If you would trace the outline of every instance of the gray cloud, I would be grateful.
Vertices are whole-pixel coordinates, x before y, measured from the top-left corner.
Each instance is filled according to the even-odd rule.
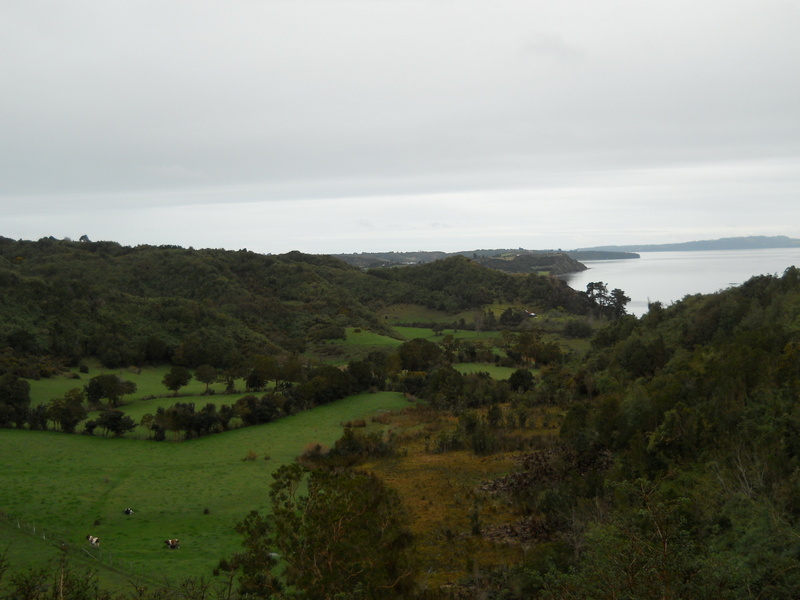
[[[302,240],[308,251],[365,250],[388,242],[401,250],[408,245],[535,246],[536,234],[561,246],[613,243],[622,235],[654,242],[678,235],[770,233],[800,236],[797,201],[800,166],[800,6],[792,2],[743,0],[657,4],[620,0],[571,2],[446,0],[393,2],[282,0],[211,2],[77,0],[70,2],[0,2],[0,85],[0,198],[5,214],[1,236],[79,235],[85,231],[64,233],[67,221],[50,216],[93,209],[94,236],[134,243],[182,238],[185,245],[203,246],[206,228],[219,244],[279,250],[277,239]],[[232,222],[222,235],[214,224],[228,221],[232,205],[252,220],[237,233]],[[115,225],[156,213],[160,215],[132,231]],[[283,229],[271,237],[258,235],[278,221]]]

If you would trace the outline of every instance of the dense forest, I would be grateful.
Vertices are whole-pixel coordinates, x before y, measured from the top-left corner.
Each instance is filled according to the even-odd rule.
[[[561,306],[569,312],[587,313],[594,308],[591,301],[555,278],[540,276],[515,277],[485,268],[468,259],[458,256],[409,269],[385,269],[365,272],[332,257],[292,253],[274,256],[246,251],[204,250],[148,246],[126,247],[113,242],[76,242],[46,238],[33,243],[0,238],[0,344],[29,355],[59,357],[74,365],[86,356],[97,357],[107,367],[168,361],[191,368],[205,363],[224,368],[256,354],[301,352],[316,341],[343,336],[343,327],[356,326],[391,334],[375,311],[389,304],[410,303],[446,311],[476,310],[493,301],[526,304],[537,310]]]
[[[327,387],[308,384],[316,376],[356,388],[394,389],[426,401],[430,410],[452,417],[454,426],[431,441],[431,453],[469,452],[486,457],[512,451],[517,468],[483,485],[481,492],[501,501],[515,516],[505,541],[525,547],[524,559],[486,571],[475,570],[447,589],[418,589],[415,576],[423,571],[400,499],[389,483],[356,468],[362,462],[402,454],[402,442],[348,430],[329,453],[310,451],[301,463],[280,468],[271,487],[272,515],[252,512],[236,526],[243,539],[242,551],[220,562],[219,571],[238,578],[220,598],[376,598],[603,599],[798,598],[800,589],[800,269],[791,266],[782,276],[760,276],[717,294],[689,296],[667,307],[655,302],[641,319],[624,314],[625,294],[596,283],[580,294],[549,277],[508,275],[459,256],[415,267],[361,271],[333,258],[301,255],[262,256],[247,252],[204,251],[56,241],[1,242],[3,372],[16,382],[14,369],[50,354],[71,362],[94,355],[109,363],[159,361],[194,367],[204,363],[223,369],[231,351],[287,357],[340,327],[357,326],[392,333],[374,310],[394,303],[414,303],[444,311],[481,310],[492,301],[604,317],[585,353],[567,354],[546,343],[535,329],[507,325],[496,350],[517,369],[507,380],[457,372],[452,365],[477,348],[444,337],[439,343],[410,339],[393,352],[356,361],[342,369],[317,366],[280,391],[277,386],[248,400],[252,418],[300,390],[313,399]],[[515,442],[534,410],[561,416],[559,433],[536,447]],[[282,573],[271,550],[277,548],[290,565]],[[471,536],[484,536],[477,509]],[[201,598],[178,592],[140,597]],[[275,377],[275,363],[266,363],[263,378]]]
[[[561,446],[531,462],[531,468],[518,474],[511,493],[522,496],[561,545],[570,539],[568,559],[541,581],[545,598],[797,598],[800,591],[799,479],[800,307],[800,270],[792,266],[781,277],[759,276],[734,289],[712,295],[689,297],[667,308],[655,304],[641,320],[625,316],[595,335],[590,355],[570,369],[570,408],[561,430]]]

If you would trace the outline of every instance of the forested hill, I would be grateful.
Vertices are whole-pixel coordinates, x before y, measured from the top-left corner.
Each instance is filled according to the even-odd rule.
[[[481,264],[497,270],[512,273],[533,273],[559,275],[583,271],[587,268],[569,253],[549,250],[543,251],[520,249],[482,249],[449,253],[436,251],[398,252],[343,254],[334,255],[351,265],[366,268],[405,266],[433,262],[447,257],[462,256],[473,259]]]
[[[612,246],[602,246],[578,249],[581,251],[593,251],[642,252],[679,251],[733,250],[745,250],[779,248],[800,248],[800,239],[795,239],[784,236],[749,236],[743,237],[722,238],[715,240],[704,240],[670,244],[647,244]]]
[[[316,340],[343,336],[343,327],[356,326],[391,334],[376,310],[395,303],[416,304],[451,312],[474,309],[496,300],[523,303],[535,310],[559,306],[576,313],[588,310],[588,298],[557,280],[537,275],[513,276],[486,268],[464,257],[453,257],[426,265],[366,272],[329,256],[307,255],[296,252],[272,256],[246,251],[198,250],[169,246],[123,246],[113,242],[76,242],[46,238],[33,242],[0,238],[0,346],[35,355],[54,355],[74,362],[85,356],[96,356],[108,367],[174,360],[190,367],[205,363],[224,366],[242,354],[301,351]]]
[[[530,498],[539,498],[548,520],[568,538],[576,527],[585,531],[578,563],[565,568],[553,593],[544,598],[751,598],[794,599],[800,597],[800,306],[800,270],[792,266],[781,276],[757,276],[739,287],[708,296],[689,296],[665,309],[657,303],[639,320],[627,316],[596,334],[592,351],[575,373],[574,388],[583,401],[573,403],[560,432],[575,466],[553,485],[541,467],[526,474],[533,487],[520,488]]]

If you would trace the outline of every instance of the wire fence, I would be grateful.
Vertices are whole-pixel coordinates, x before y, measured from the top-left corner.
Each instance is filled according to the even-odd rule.
[[[149,573],[143,573],[131,562],[118,553],[113,553],[99,546],[94,548],[87,539],[76,544],[68,541],[64,533],[41,527],[35,523],[11,516],[0,510],[0,521],[26,535],[36,538],[53,545],[66,555],[94,561],[106,572],[111,571],[118,577],[120,583],[126,582],[134,587],[137,598],[151,586],[155,590],[163,589],[169,591],[163,598],[174,598],[178,600],[232,600],[240,597],[234,586],[233,578],[217,581],[205,577],[184,579],[179,581],[171,580],[164,573],[157,577]]]
[[[78,543],[70,542],[64,533],[48,529],[22,519],[8,515],[0,511],[0,520],[17,529],[22,533],[52,544],[69,556],[79,556],[96,561],[99,565],[112,570],[131,579],[151,583],[164,583],[150,575],[143,573],[130,561],[118,553],[109,551],[102,548],[102,543],[98,546],[91,546],[88,540]]]

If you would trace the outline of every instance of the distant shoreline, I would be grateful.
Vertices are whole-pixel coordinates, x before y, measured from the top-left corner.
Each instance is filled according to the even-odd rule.
[[[748,236],[744,237],[723,238],[715,240],[706,240],[669,244],[651,244],[599,246],[587,248],[581,248],[570,252],[571,256],[577,253],[590,252],[648,252],[726,250],[778,249],[783,248],[800,248],[800,239],[790,238],[786,236]],[[583,260],[592,260],[587,258]]]

